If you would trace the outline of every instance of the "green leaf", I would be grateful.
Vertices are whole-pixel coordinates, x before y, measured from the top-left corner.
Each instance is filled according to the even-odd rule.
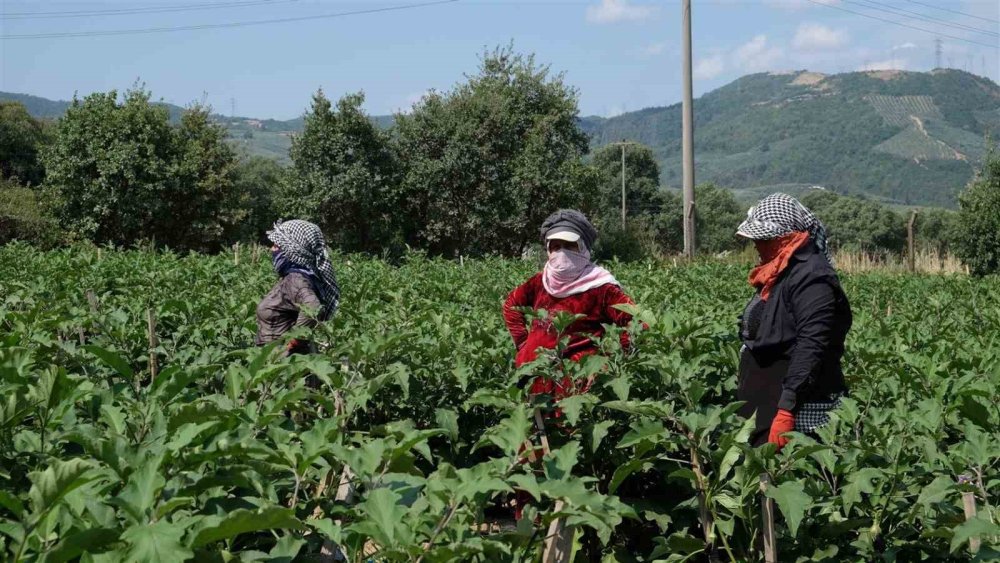
[[[582,409],[586,406],[591,406],[597,403],[598,399],[594,396],[590,394],[580,394],[561,399],[558,403],[559,408],[563,411],[569,424],[573,426],[577,426]]]
[[[951,553],[955,553],[959,549],[971,538],[977,536],[981,538],[997,535],[1000,535],[1000,526],[982,518],[981,515],[968,520],[955,528],[955,533],[952,539],[950,547]]]
[[[457,444],[459,437],[459,422],[457,413],[453,410],[439,408],[435,410],[435,419],[438,426],[446,431],[453,445]]]
[[[123,378],[129,380],[133,377],[134,373],[129,363],[118,354],[101,347],[94,345],[87,345],[82,347],[99,358],[104,363],[113,369]]]
[[[32,485],[29,494],[33,512],[31,522],[36,523],[63,498],[69,493],[97,477],[90,473],[91,465],[86,461],[79,459],[72,459],[67,461],[55,461],[43,471],[30,473]]]
[[[610,429],[614,425],[614,421],[606,420],[594,424],[592,428],[591,437],[591,452],[596,453],[598,450],[603,440],[607,435]]]
[[[928,485],[922,489],[916,502],[926,508],[930,508],[931,505],[944,501],[947,496],[955,487],[955,482],[950,476],[941,475],[936,478]]]
[[[148,456],[143,462],[141,466],[130,474],[126,485],[118,497],[122,506],[137,524],[147,520],[148,516],[156,501],[158,495],[165,483],[165,478],[160,472],[160,466],[163,460],[162,454],[158,456]]]
[[[24,509],[23,504],[20,499],[3,490],[0,490],[0,506],[2,506],[8,510],[17,518],[21,519]]]
[[[846,508],[849,512],[851,507],[862,500],[861,493],[870,494],[874,492],[875,488],[873,481],[886,473],[882,469],[870,468],[861,468],[848,475],[848,482],[842,489],[842,496]]]
[[[154,563],[180,563],[193,556],[193,552],[180,543],[185,531],[182,526],[163,521],[151,523],[134,525],[126,530],[121,537],[127,545],[127,560]]]
[[[118,540],[120,534],[118,530],[110,528],[93,528],[69,534],[63,538],[53,547],[45,553],[42,559],[42,563],[63,563],[74,559],[86,552],[100,551],[109,545]]]
[[[366,519],[379,532],[378,537],[384,541],[389,547],[396,544],[396,525],[401,522],[405,512],[398,504],[400,497],[397,493],[387,488],[380,488],[371,492],[360,506],[366,515]]]
[[[279,529],[290,530],[301,530],[307,528],[294,514],[292,509],[276,506],[271,506],[255,510],[243,509],[234,510],[223,517],[214,517],[206,519],[207,525],[199,529],[191,542],[190,547],[199,548],[218,541],[232,539],[241,534],[258,531]]]
[[[812,501],[811,497],[804,492],[804,488],[801,482],[789,481],[777,486],[769,486],[765,492],[766,496],[775,500],[788,525],[792,536],[796,536],[798,527]]]
[[[634,459],[616,468],[611,481],[608,487],[609,494],[614,494],[623,481],[631,475],[639,471],[645,471],[653,466],[647,459],[638,458],[640,459]]]

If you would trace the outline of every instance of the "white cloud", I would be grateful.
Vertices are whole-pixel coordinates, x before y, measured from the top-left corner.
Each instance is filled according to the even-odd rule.
[[[894,46],[893,49],[894,50],[909,49],[913,49],[917,47],[917,45],[911,42],[907,42],[902,44]]]
[[[908,63],[907,59],[897,58],[893,58],[891,59],[866,63],[857,69],[861,71],[892,70],[906,70]]]
[[[716,55],[711,57],[700,59],[696,63],[693,70],[693,74],[696,79],[713,79],[720,75],[725,69],[725,63],[723,55]]]
[[[661,54],[666,50],[667,44],[664,42],[657,42],[648,45],[643,48],[643,53],[647,55],[657,55]]]
[[[812,1],[808,0],[763,0],[763,4],[780,9],[795,11],[817,6],[817,4],[830,5],[835,5],[840,3],[840,0],[816,0]]]
[[[652,7],[648,6],[639,6],[630,4],[628,0],[601,0],[600,4],[588,6],[586,12],[586,17],[589,22],[601,24],[640,20],[650,16],[654,11]]]
[[[798,50],[814,51],[836,49],[841,47],[847,43],[848,37],[845,31],[840,30],[836,30],[820,24],[806,23],[799,26],[792,41],[792,46]]]
[[[760,34],[735,50],[733,56],[736,65],[740,67],[742,71],[749,71],[753,72],[770,69],[774,64],[784,56],[784,52],[780,48],[768,46],[767,35]]]

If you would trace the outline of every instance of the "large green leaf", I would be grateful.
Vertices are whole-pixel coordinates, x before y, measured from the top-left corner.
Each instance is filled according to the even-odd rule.
[[[42,563],[61,563],[75,559],[85,552],[101,551],[119,539],[120,531],[112,528],[93,528],[85,530],[73,532],[61,539],[58,543],[45,553],[42,559]]]
[[[91,471],[92,467],[91,462],[77,458],[66,461],[55,460],[45,471],[31,473],[31,479],[32,485],[29,491],[29,498],[32,508],[32,522],[36,523],[61,500],[69,493],[96,478],[96,474]]]
[[[765,492],[766,496],[772,498],[777,502],[779,509],[784,517],[792,536],[796,536],[798,528],[804,516],[806,510],[812,503],[811,497],[805,493],[803,483],[795,481],[787,481],[777,486],[769,486]]]
[[[161,520],[153,523],[137,524],[125,530],[121,537],[127,545],[127,557],[129,561],[139,561],[153,563],[180,563],[193,556],[193,552],[180,542],[185,532],[184,527]]]
[[[235,510],[223,517],[214,517],[206,518],[205,522],[198,530],[191,541],[190,547],[199,548],[217,541],[232,539],[241,534],[265,530],[301,530],[307,527],[296,517],[293,510],[277,506],[272,506],[255,510],[241,509]]]

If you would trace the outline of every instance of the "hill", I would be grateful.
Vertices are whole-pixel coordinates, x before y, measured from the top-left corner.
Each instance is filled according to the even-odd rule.
[[[822,186],[838,192],[864,196],[896,204],[955,206],[957,193],[970,180],[986,149],[986,136],[1000,130],[1000,86],[987,79],[957,70],[941,69],[930,72],[879,71],[826,75],[806,71],[751,74],[698,98],[695,103],[696,149],[696,181],[711,182],[734,189],[743,200],[781,185]],[[681,181],[681,106],[676,104],[630,112],[612,118],[584,117],[579,120],[595,148],[624,138],[652,146],[662,170],[661,183],[675,188]],[[266,156],[287,162],[292,134],[302,131],[303,119],[279,120],[215,115],[229,129],[233,142],[249,154]],[[37,117],[58,117],[70,102],[56,102],[31,95],[0,93],[0,98],[20,101]],[[372,116],[381,128],[392,127],[393,116]],[[165,104],[176,120],[184,108]]]
[[[807,72],[751,74],[701,97],[695,103],[696,181],[711,181],[738,190],[784,184],[820,185],[833,190],[903,204],[954,206],[957,192],[970,180],[986,149],[986,136],[1000,129],[1000,87],[991,81],[962,71],[941,69],[928,73],[892,71],[864,72],[830,75]],[[623,139],[638,141],[653,147],[661,167],[663,184],[677,186],[681,180],[681,106],[677,104],[668,107],[650,108],[610,118],[586,118],[580,121],[596,147]]]

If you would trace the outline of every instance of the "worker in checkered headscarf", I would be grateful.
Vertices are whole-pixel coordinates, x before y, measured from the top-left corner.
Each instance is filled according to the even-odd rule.
[[[316,224],[302,220],[291,220],[277,223],[267,234],[272,243],[272,259],[274,268],[279,277],[279,281],[257,306],[258,329],[256,344],[262,345],[278,339],[288,331],[301,326],[312,328],[319,322],[329,319],[335,312],[339,304],[340,291],[328,254],[322,232]],[[289,344],[289,353],[308,351],[310,344],[293,339]]]
[[[741,335],[740,376],[737,398],[745,403],[740,411],[745,417],[756,416],[756,428],[750,439],[752,444],[774,443],[779,448],[787,444],[787,432],[811,433],[828,421],[830,412],[847,392],[841,365],[846,337],[853,321],[850,306],[834,269],[827,244],[825,228],[818,218],[792,196],[776,193],[765,198],[749,210],[747,218],[738,228],[737,234],[753,241],[760,258],[759,264],[750,272],[749,281],[756,291],[740,318]]]

